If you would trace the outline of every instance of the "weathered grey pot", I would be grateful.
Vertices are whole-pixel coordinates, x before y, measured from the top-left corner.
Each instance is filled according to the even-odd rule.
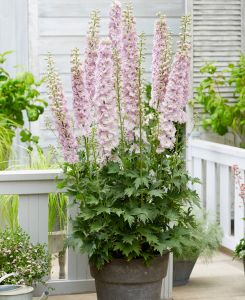
[[[192,271],[196,263],[197,259],[190,261],[186,260],[178,261],[174,261],[173,266],[173,286],[177,286],[186,285],[188,282]]]
[[[145,266],[143,259],[136,259],[129,262],[122,259],[115,259],[110,263],[106,264],[100,271],[94,265],[90,264],[90,268],[91,274],[95,279],[97,295],[97,300],[159,300],[160,298],[162,283],[162,278],[166,277],[169,257],[169,252],[161,256],[156,257],[152,262],[150,266]]]

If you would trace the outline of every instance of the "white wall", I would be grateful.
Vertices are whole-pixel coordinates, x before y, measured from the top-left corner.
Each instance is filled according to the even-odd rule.
[[[27,0],[0,0],[0,53],[11,50],[15,52],[8,56],[8,60],[5,65],[8,70],[12,73],[16,72],[15,66],[18,65],[26,66],[28,69],[28,5]]]

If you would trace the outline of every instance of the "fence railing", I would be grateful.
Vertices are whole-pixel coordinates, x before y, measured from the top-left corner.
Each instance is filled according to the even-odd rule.
[[[240,193],[240,187],[234,175],[233,168],[234,166],[238,166],[240,173],[240,183],[244,183],[245,167],[245,150],[239,148],[201,140],[194,139],[189,141],[189,145],[187,154],[188,168],[192,176],[197,177],[201,180],[201,184],[195,184],[195,188],[200,196],[203,207],[209,212],[211,216],[215,217],[222,227],[224,234],[222,245],[233,251],[236,245],[244,235],[244,209]]]
[[[0,172],[0,195],[11,195],[15,194],[19,195],[19,207],[18,211],[19,225],[30,235],[32,243],[48,243],[48,209],[49,193],[58,193],[57,186],[58,181],[62,178],[62,174],[61,170],[26,170],[24,171],[8,171]],[[66,255],[67,266],[66,267],[67,274],[66,279],[58,280],[49,280],[48,285],[54,289],[52,293],[55,294],[70,294],[90,292],[95,291],[94,281],[90,275],[87,255],[82,255],[75,252],[69,248]],[[168,274],[166,278],[163,282],[162,299],[170,299],[172,296],[172,256],[169,265]],[[69,218],[77,213],[74,207],[72,208],[68,208],[68,214]],[[71,226],[68,221],[68,233],[70,232]]]

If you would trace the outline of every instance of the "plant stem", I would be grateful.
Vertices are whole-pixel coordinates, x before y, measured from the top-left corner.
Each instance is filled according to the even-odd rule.
[[[119,121],[120,131],[122,150],[121,148],[123,154],[124,147],[125,145],[124,132],[124,125],[122,113],[121,99],[120,95],[121,95],[120,74],[120,65],[119,54],[116,50],[114,54],[115,65],[115,69],[116,83],[115,81],[116,89],[117,102]]]
[[[84,138],[85,147],[86,155],[87,166],[88,170],[90,180],[91,179],[91,175],[90,160],[90,148],[89,150],[90,146],[89,143],[89,139],[85,137]]]
[[[142,132],[143,126],[143,122],[142,99],[142,67],[143,53],[144,37],[143,33],[140,37],[139,50],[139,57],[138,76],[138,85],[139,109],[139,120],[140,138],[139,142],[140,144],[140,175],[142,178],[143,164],[143,157],[142,153],[143,149]]]
[[[143,33],[140,37],[139,48],[139,56],[138,75],[138,93],[139,103],[138,101],[139,107],[139,120],[140,138],[139,142],[140,144],[140,176],[142,179],[143,171],[143,142],[142,137],[143,123],[143,119],[142,100],[142,70],[143,52],[144,40],[144,36]],[[141,206],[143,206],[143,195],[141,192]]]

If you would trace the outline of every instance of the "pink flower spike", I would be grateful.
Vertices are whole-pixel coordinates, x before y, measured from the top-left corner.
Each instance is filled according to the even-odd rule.
[[[182,23],[181,27],[182,31],[180,37],[180,42],[172,64],[172,68],[170,72],[166,89],[165,97],[164,101],[160,103],[159,108],[159,134],[158,138],[160,143],[159,152],[163,152],[165,149],[174,147],[175,137],[174,123],[186,123],[186,114],[184,110],[188,100],[189,79],[190,65],[190,32],[190,16],[186,16],[182,18]]]
[[[99,22],[100,20],[99,15],[97,11],[93,11],[91,15],[91,19],[90,21],[89,28],[87,36],[87,44],[85,52],[84,75],[84,80],[85,94],[88,99],[88,101],[90,101],[92,108],[94,98],[95,88],[95,73],[97,56],[98,56],[97,52],[99,44]]]
[[[117,147],[119,143],[118,128],[117,108],[116,97],[116,92],[114,86],[115,79],[114,78],[114,67],[112,45],[111,41],[109,39],[101,40],[98,51],[98,58],[96,66],[96,82],[95,99],[97,110],[97,131],[98,147],[99,155],[101,162],[105,162],[108,159],[112,157],[112,150]]]
[[[62,87],[59,76],[55,70],[53,60],[51,56],[48,57],[47,72],[47,80],[48,84],[49,98],[51,102],[51,108],[55,121],[55,125],[57,132],[58,130],[58,135],[59,141],[62,147],[64,158],[68,163],[74,164],[79,161],[78,154],[78,144],[76,139],[73,134],[72,124],[66,105],[66,103]]]
[[[88,97],[86,97],[84,86],[84,75],[81,62],[80,61],[80,56],[79,49],[75,48],[72,52],[71,57],[71,69],[72,81],[73,103],[73,107],[75,114],[77,124],[81,131],[82,136],[89,137],[91,133],[91,126],[92,122],[91,113],[91,104]]]
[[[111,6],[111,9],[109,13],[110,18],[109,25],[109,36],[112,43],[112,45],[113,49],[117,51],[117,53],[120,53],[121,49],[121,44],[122,38],[121,40],[122,30],[122,9],[120,1],[114,0]]]
[[[129,141],[133,141],[135,136],[135,131],[139,126],[139,104],[138,93],[139,89],[138,82],[138,62],[139,58],[138,45],[138,38],[136,30],[136,24],[135,19],[132,12],[132,8],[128,6],[123,15],[123,22],[122,45],[122,94],[124,108],[123,110],[125,114],[124,119],[124,126],[126,137]]]
[[[153,44],[153,49],[152,72],[152,95],[151,99],[150,104],[153,108],[157,109],[160,103],[164,101],[167,83],[170,70],[171,56],[172,55],[171,38],[167,28],[167,25],[165,17],[161,15],[159,20],[156,21],[155,26]]]

